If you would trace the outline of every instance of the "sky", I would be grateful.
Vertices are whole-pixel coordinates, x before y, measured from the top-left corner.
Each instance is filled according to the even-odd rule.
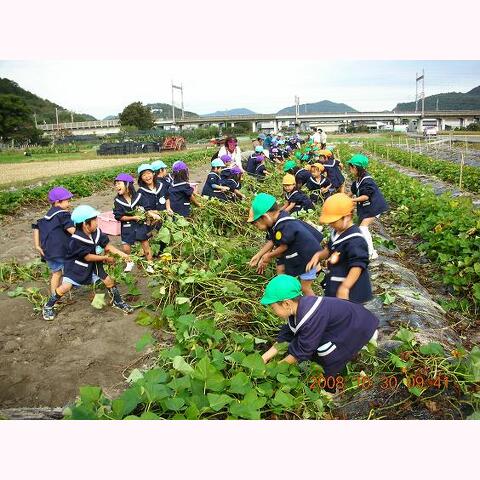
[[[121,112],[124,107],[133,101],[171,103],[171,81],[184,84],[184,109],[200,114],[234,108],[248,108],[258,113],[271,113],[294,104],[294,96],[299,95],[301,104],[324,100],[345,103],[360,111],[392,110],[397,103],[413,101],[415,97],[415,74],[425,69],[425,95],[454,91],[466,92],[480,84],[480,61],[363,61],[359,60],[323,61],[268,61],[246,60],[224,61],[202,60],[163,61],[133,60],[34,60],[0,60],[0,75],[16,82],[23,88],[75,112],[90,114],[100,119]],[[175,104],[180,105],[179,93]]]

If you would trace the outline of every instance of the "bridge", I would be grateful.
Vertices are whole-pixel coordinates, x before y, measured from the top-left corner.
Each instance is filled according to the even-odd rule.
[[[190,117],[182,119],[176,119],[174,124],[171,119],[158,119],[154,121],[156,125],[167,129],[177,127],[181,129],[186,128],[205,127],[215,125],[224,126],[233,126],[240,122],[251,122],[252,131],[264,128],[272,130],[276,132],[283,127],[293,126],[296,120],[305,128],[318,125],[324,126],[328,130],[337,130],[339,126],[345,126],[371,122],[385,122],[393,125],[406,124],[414,121],[420,129],[421,120],[428,119],[436,120],[438,129],[444,131],[446,124],[452,128],[465,126],[476,121],[480,121],[480,110],[460,110],[456,111],[427,111],[423,113],[419,112],[356,112],[334,113],[316,113],[295,115],[261,114],[218,116],[206,116]],[[47,134],[51,134],[61,130],[67,130],[78,135],[89,134],[104,135],[110,133],[116,133],[120,131],[121,124],[119,119],[81,122],[72,122],[53,124],[41,124],[37,126]]]

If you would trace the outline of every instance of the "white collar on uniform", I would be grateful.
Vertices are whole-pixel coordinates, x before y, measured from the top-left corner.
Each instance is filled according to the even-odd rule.
[[[215,172],[210,172],[210,174],[212,174],[218,177],[219,178],[221,178],[220,175],[219,175]]]
[[[75,234],[72,235],[72,237],[85,243],[92,244],[92,245],[97,243],[99,240],[101,232],[99,228],[98,229],[97,227],[95,241],[90,235],[90,238],[86,238],[86,237]],[[82,235],[86,235],[82,232],[81,231]]]
[[[273,229],[275,229],[280,222],[291,220],[296,220],[293,217],[289,216],[284,216],[286,217],[279,218],[275,223],[273,226]]]
[[[372,178],[371,176],[367,175],[368,176],[364,176],[360,181],[361,182],[356,181],[355,183],[356,183],[357,190],[361,184],[362,183],[364,179],[368,178]]]
[[[130,203],[121,201],[118,197],[116,198],[115,199],[116,202],[122,205],[129,207],[133,207],[137,204],[141,197],[141,193],[138,193],[137,196],[134,201]]]
[[[49,220],[51,219],[58,214],[63,212],[70,213],[66,210],[65,210],[59,209],[61,210],[58,210],[52,214],[48,216],[46,215],[43,217],[47,220]]]
[[[298,324],[294,327],[290,324],[290,320],[288,323],[289,327],[294,334],[296,334],[301,327],[307,322],[318,308],[319,307],[323,297],[318,297],[317,299],[311,307],[306,313],[300,320]],[[297,319],[295,316],[295,320]]]
[[[187,184],[187,182],[182,182],[178,183],[172,183],[172,185],[170,186],[174,187],[182,185]]]
[[[295,190],[294,191],[290,193],[291,194],[286,193],[286,198],[289,200],[295,193],[299,193],[297,192],[299,191]]]
[[[355,232],[342,237],[343,233],[339,235],[332,236],[332,246],[338,245],[339,244],[348,239],[355,237],[361,237],[365,239],[365,238],[362,233],[358,232]]]
[[[143,187],[141,187],[139,188],[147,193],[158,195],[162,189],[163,188],[163,184],[161,181],[157,189],[153,189],[153,190]]]

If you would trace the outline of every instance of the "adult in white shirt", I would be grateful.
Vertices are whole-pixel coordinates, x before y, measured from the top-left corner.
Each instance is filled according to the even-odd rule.
[[[321,129],[319,129],[320,135],[320,137],[321,149],[325,149],[326,147],[327,140],[327,136],[325,132]]]
[[[229,155],[232,159],[231,167],[238,166],[243,172],[241,152],[240,148],[237,144],[237,139],[233,137],[227,137],[224,145],[220,149],[218,154],[218,158],[220,158],[224,155]]]
[[[319,144],[321,143],[321,134],[322,130],[321,129],[317,129],[313,135],[311,137],[314,143]]]

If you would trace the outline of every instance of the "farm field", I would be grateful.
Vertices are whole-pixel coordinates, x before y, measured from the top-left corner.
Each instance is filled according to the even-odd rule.
[[[45,268],[34,260],[30,225],[46,207],[19,202],[12,207],[16,215],[3,217],[2,233],[0,314],[5,326],[1,333],[0,368],[0,408],[8,418],[13,409],[32,408],[63,409],[66,418],[161,418],[376,419],[460,419],[480,415],[475,383],[480,380],[480,360],[478,315],[480,299],[480,219],[469,198],[456,199],[446,194],[438,197],[427,181],[423,183],[395,169],[376,155],[370,169],[392,208],[375,229],[374,241],[381,258],[370,266],[375,297],[367,306],[380,318],[380,332],[377,349],[368,348],[349,364],[347,374],[336,379],[337,394],[327,394],[317,382],[319,374],[314,365],[263,364],[260,356],[276,335],[280,322],[258,301],[267,279],[274,275],[272,266],[263,277],[246,265],[262,243],[264,237],[245,222],[251,197],[260,189],[281,197],[281,172],[271,176],[261,186],[245,178],[246,201],[229,204],[210,201],[194,211],[193,221],[166,221],[153,243],[154,252],[166,243],[165,253],[171,254],[155,262],[155,274],[145,273],[140,256],[133,274],[125,274],[119,264],[109,270],[138,311],[125,317],[108,307],[97,311],[90,305],[91,289],[76,290],[61,306],[54,322],[45,322],[37,312],[47,293]],[[73,205],[86,202],[104,211],[111,208],[113,197],[111,181],[103,180],[92,190],[80,191]],[[204,180],[208,171],[211,152],[188,152],[192,181]],[[336,149],[343,163],[360,147],[356,137]],[[318,224],[319,209],[305,218]],[[315,282],[314,291],[321,293],[320,282]],[[132,158],[124,164],[133,172]],[[118,237],[111,238],[118,246]]]

